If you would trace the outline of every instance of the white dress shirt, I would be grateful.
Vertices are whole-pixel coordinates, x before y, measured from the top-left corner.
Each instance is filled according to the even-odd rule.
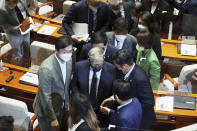
[[[119,49],[122,49],[124,41],[125,40],[127,36],[125,35],[115,35],[115,47]]]
[[[130,70],[128,71],[130,72],[126,72],[128,73],[124,76],[124,80],[127,80],[133,70],[135,66],[135,63],[134,63]]]
[[[63,78],[63,81],[65,85],[66,77],[66,62],[62,63],[57,57],[55,52],[55,56],[60,66]]]
[[[120,6],[121,17],[124,18],[125,18],[125,13],[123,5]]]
[[[131,103],[132,102],[132,98],[129,102],[124,104],[117,107],[117,109],[119,109]]]

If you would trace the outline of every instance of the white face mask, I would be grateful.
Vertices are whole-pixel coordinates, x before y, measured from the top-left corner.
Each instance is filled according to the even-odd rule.
[[[144,51],[144,47],[143,47],[138,44],[136,46],[137,51]]]
[[[97,12],[98,7],[96,7],[96,8],[90,5],[89,4],[89,8],[95,13]]]
[[[59,57],[65,62],[69,61],[71,59],[72,53],[67,53],[65,54],[59,54]]]
[[[141,24],[138,24],[138,27],[140,31],[148,31],[148,27]]]

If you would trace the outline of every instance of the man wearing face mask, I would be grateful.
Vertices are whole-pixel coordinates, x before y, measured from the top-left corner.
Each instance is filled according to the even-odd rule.
[[[14,50],[14,55],[16,63],[14,64],[17,64],[21,66],[23,64],[22,61],[27,60],[29,55],[29,47],[30,37],[30,33],[28,33],[24,35],[21,34],[19,29],[22,22],[29,14],[28,15],[26,0],[0,0],[0,26],[3,27],[3,28],[5,32],[8,36],[8,39]],[[23,48],[23,47],[27,47],[28,48]],[[25,59],[22,59],[23,58]]]
[[[80,60],[83,60],[88,59],[88,53],[90,49],[95,47],[99,47],[103,49],[104,49],[105,61],[112,63],[111,58],[110,59],[111,54],[117,51],[118,49],[115,47],[109,44],[107,44],[107,40],[108,42],[106,34],[103,32],[99,32],[101,31],[94,33],[91,38],[91,42],[90,40],[91,43],[85,44],[82,48],[80,56]]]
[[[55,49],[56,49],[55,53],[50,56],[46,59],[44,61],[41,65],[38,72],[39,81],[38,92],[35,98],[33,106],[35,112],[37,116],[41,131],[58,131],[60,128],[61,121],[63,116],[63,112],[68,110],[69,94],[68,92],[71,79],[72,69],[72,46],[73,42],[71,38],[68,36],[63,36],[59,38],[58,38],[55,45]]]
[[[128,23],[126,19],[124,18],[117,18],[114,23],[113,30],[113,32],[107,32],[106,34],[108,38],[108,44],[110,44],[114,46],[119,49],[125,49],[129,51],[133,54],[134,58],[136,56],[136,52],[137,52],[135,47],[137,43],[137,41],[135,37],[131,35],[128,34],[128,28],[127,30],[128,24]]]
[[[103,127],[107,127],[108,125],[108,120],[107,116],[103,115],[99,107],[102,101],[112,95],[112,87],[113,81],[115,78],[115,67],[111,64],[107,62],[104,61],[104,51],[102,48],[96,47],[90,50],[88,54],[89,56],[89,60],[85,60],[77,62],[75,66],[75,71],[71,84],[71,89],[73,93],[75,93],[79,92],[84,94],[88,97],[91,102],[99,121],[100,121],[100,126]]]

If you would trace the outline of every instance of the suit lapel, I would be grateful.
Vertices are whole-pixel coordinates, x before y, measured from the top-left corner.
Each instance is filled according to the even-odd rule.
[[[83,70],[83,77],[84,75],[83,80],[85,84],[84,88],[85,87],[86,88],[85,91],[86,89],[86,93],[87,91],[89,96],[89,79],[90,67],[89,62],[87,62],[84,69]]]
[[[108,41],[108,44],[111,45],[115,46],[115,34],[113,33],[111,37]]]
[[[61,74],[60,75],[61,80],[60,80],[64,86],[64,84],[63,77],[60,65],[59,65],[58,61],[55,56],[55,53],[54,56],[54,60],[55,58],[54,62],[54,66],[57,73],[57,74]]]
[[[69,83],[71,74],[72,72],[72,59],[67,62],[66,63],[66,75],[65,86],[68,87],[70,85],[66,85]]]
[[[128,44],[128,36],[127,36],[124,41],[123,44],[122,49],[128,49],[129,48],[127,42]]]

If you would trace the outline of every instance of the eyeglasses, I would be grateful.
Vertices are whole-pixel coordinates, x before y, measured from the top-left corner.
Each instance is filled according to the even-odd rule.
[[[65,53],[71,53],[75,50],[72,48],[68,50],[67,49],[63,49],[62,52]]]

